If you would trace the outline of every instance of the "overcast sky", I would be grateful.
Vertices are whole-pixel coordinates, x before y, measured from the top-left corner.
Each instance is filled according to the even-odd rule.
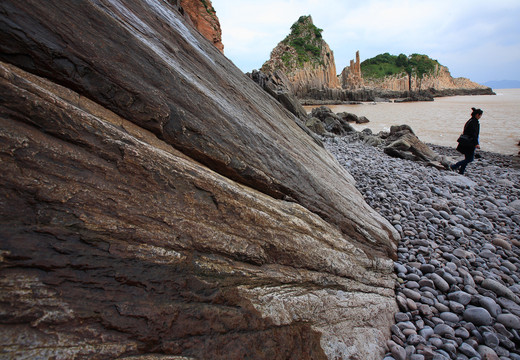
[[[495,80],[520,80],[520,0],[354,0],[211,0],[221,24],[225,55],[230,59],[245,73],[260,68],[269,57],[272,49],[289,34],[291,25],[302,15],[311,15],[315,25],[323,30],[322,36],[334,52],[337,74],[354,59],[356,51],[360,51],[361,61],[386,52],[394,55],[418,53],[427,55],[448,67],[453,77],[466,77],[479,83]]]

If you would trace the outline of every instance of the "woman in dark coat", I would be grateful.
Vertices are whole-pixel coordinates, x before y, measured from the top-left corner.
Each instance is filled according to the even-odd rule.
[[[457,145],[457,150],[463,154],[464,154],[465,158],[457,163],[450,166],[451,170],[457,171],[458,169],[459,174],[464,174],[467,165],[474,160],[475,149],[480,149],[479,141],[479,137],[480,125],[479,120],[484,112],[480,109],[472,108],[471,118],[467,121],[464,127],[463,134],[467,140],[466,142],[460,141],[458,147]]]

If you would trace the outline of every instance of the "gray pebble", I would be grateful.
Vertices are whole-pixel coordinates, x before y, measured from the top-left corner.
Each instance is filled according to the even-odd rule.
[[[467,356],[471,358],[471,357],[475,357],[480,358],[480,356],[476,350],[470,345],[468,343],[464,342],[459,347],[459,351],[460,351]]]
[[[465,306],[465,305],[469,304],[472,298],[473,297],[469,294],[465,292],[461,291],[458,291],[448,294],[448,299],[455,301]]]
[[[437,324],[434,329],[434,333],[443,337],[447,336],[445,335],[453,336],[455,335],[455,331],[454,330],[451,326],[444,324]]]
[[[520,321],[519,317],[513,314],[501,314],[497,316],[497,321],[502,324],[508,328],[513,329],[520,329]]]
[[[483,308],[479,307],[472,307],[466,309],[463,314],[463,318],[467,321],[472,323],[477,326],[484,325],[491,325],[493,320],[491,316],[487,310]]]

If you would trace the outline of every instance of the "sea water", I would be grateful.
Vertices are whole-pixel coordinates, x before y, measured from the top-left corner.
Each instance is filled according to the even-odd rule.
[[[397,103],[389,102],[367,103],[352,105],[326,105],[335,113],[344,111],[368,118],[370,122],[363,124],[352,124],[355,129],[359,131],[369,127],[375,134],[381,131],[389,131],[391,125],[409,125],[421,141],[438,145],[456,147],[456,140],[462,132],[465,123],[470,117],[472,107],[481,108],[484,112],[480,122],[480,144],[482,150],[510,155],[519,153],[520,131],[520,89],[495,89],[496,95],[463,96],[443,97],[427,102],[417,102]],[[313,106],[305,106],[306,111],[310,112]]]

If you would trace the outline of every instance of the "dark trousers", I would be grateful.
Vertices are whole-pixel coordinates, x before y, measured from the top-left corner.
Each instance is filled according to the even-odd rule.
[[[464,174],[467,165],[474,160],[474,156],[475,150],[473,147],[472,149],[468,150],[464,153],[465,158],[450,167],[454,170],[458,170],[459,174]]]

